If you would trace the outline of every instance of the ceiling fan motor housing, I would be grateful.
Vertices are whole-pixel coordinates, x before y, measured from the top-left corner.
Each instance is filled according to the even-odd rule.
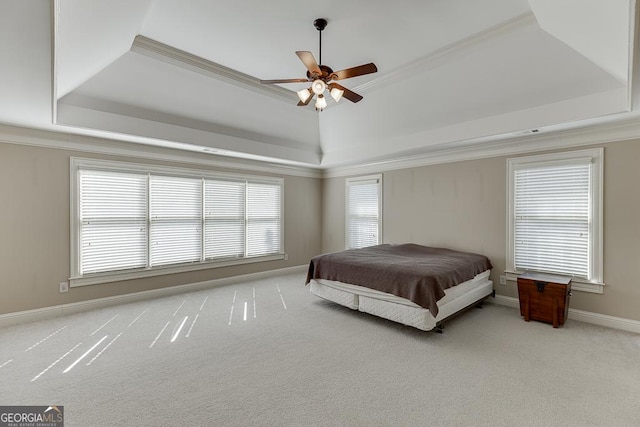
[[[323,65],[319,65],[319,67],[321,71],[321,75],[316,76],[309,71],[307,71],[307,78],[311,81],[318,79],[328,82],[328,81],[332,79],[330,78],[333,73],[334,73],[332,69],[330,67]]]

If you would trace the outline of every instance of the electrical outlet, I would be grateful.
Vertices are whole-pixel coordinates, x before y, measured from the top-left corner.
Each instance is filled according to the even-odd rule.
[[[69,283],[67,282],[63,282],[59,283],[59,292],[61,293],[65,293],[69,291]]]
[[[284,256],[284,260],[287,261],[289,257],[288,258],[288,254],[285,254]]]
[[[499,278],[499,281],[501,285],[506,285],[506,276],[501,275]]]

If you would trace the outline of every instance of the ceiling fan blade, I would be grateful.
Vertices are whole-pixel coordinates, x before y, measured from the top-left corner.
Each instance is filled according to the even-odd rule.
[[[327,86],[331,89],[335,88],[343,91],[343,95],[342,96],[347,99],[354,103],[356,103],[363,99],[364,98],[360,95],[336,83],[331,83]]]
[[[377,68],[374,63],[366,64],[342,70],[335,72],[330,76],[330,80],[340,80],[359,76],[373,73],[377,72]]]
[[[269,80],[260,80],[261,85],[262,84],[271,84],[290,83],[303,83],[301,82],[307,83],[310,81],[307,79],[297,78],[299,79],[289,79]]]
[[[306,67],[310,73],[316,76],[321,76],[322,72],[314,57],[312,53],[308,51],[295,51],[296,54]]]

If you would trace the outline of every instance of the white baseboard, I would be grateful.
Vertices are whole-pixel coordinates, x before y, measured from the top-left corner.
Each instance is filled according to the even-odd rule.
[[[519,308],[519,300],[516,298],[499,295],[495,295],[495,298],[486,300],[488,302],[494,302],[497,304],[514,308]]]
[[[568,318],[574,320],[597,325],[636,333],[640,333],[640,321],[612,316],[591,312],[569,308]],[[519,299],[500,295],[496,295],[493,300],[489,300],[501,305],[519,309]]]
[[[197,291],[220,286],[261,279],[282,275],[305,272],[309,265],[301,265],[292,267],[224,278],[151,290],[72,303],[0,315],[0,327],[46,319],[90,310],[120,304],[173,295],[193,291]]]

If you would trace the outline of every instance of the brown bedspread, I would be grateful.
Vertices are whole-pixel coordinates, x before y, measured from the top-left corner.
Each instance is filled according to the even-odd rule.
[[[405,298],[429,310],[435,318],[438,312],[437,301],[445,296],[444,290],[471,279],[480,273],[492,268],[491,262],[486,256],[440,248],[427,247],[415,244],[403,244],[399,245],[384,244],[370,247],[320,255],[313,258],[310,262],[306,283],[313,279],[322,279],[338,281],[374,289]]]

